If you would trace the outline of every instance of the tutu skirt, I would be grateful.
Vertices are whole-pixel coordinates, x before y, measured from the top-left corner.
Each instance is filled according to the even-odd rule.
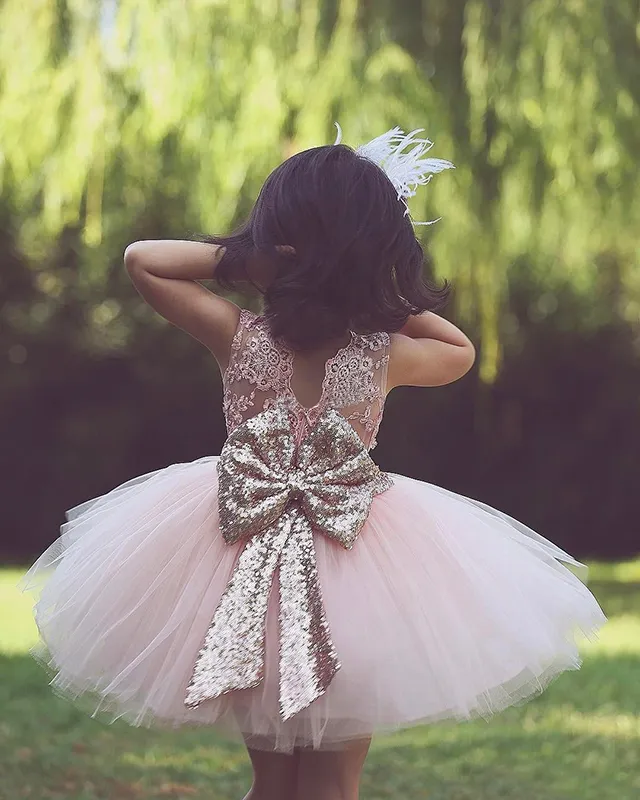
[[[260,686],[228,693],[192,709],[184,705],[185,694],[199,650],[244,543],[226,545],[218,526],[216,456],[188,463],[178,464],[130,480],[107,494],[69,510],[59,538],[33,564],[19,584],[37,595],[34,613],[42,641],[30,652],[50,670],[53,690],[96,714],[147,726],[213,725],[242,735],[249,745],[290,753],[294,747],[338,749],[347,740],[437,720],[489,716],[536,693],[563,670],[579,668],[578,636],[593,636],[606,618],[584,582],[583,565],[519,522],[483,504],[423,482],[392,474],[393,487],[374,497],[369,516],[351,551],[320,535],[315,536],[316,560],[328,623],[341,666],[324,695],[285,723],[278,715],[278,636],[277,573],[267,612],[265,674]]]

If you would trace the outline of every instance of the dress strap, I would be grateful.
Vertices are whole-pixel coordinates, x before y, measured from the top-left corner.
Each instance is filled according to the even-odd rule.
[[[251,327],[257,316],[252,312],[243,308],[240,311],[237,327],[231,343],[231,348],[229,360],[229,366],[231,364],[241,347],[246,330]]]
[[[244,309],[241,310],[237,329],[232,341],[229,363],[223,377],[223,407],[229,433],[246,419],[264,409],[268,404],[287,391],[288,380],[291,367],[286,353],[277,347],[271,336],[266,319]]]
[[[370,334],[356,334],[353,338],[351,346],[339,352],[335,358],[328,364],[327,373],[326,401],[328,405],[339,410],[350,422],[370,449],[376,446],[376,436],[382,417],[386,394],[386,379],[389,359],[390,339],[388,332],[379,332]]]

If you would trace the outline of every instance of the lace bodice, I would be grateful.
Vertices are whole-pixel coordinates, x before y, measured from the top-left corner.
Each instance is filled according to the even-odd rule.
[[[266,319],[242,309],[237,330],[233,340],[229,364],[223,378],[223,405],[228,433],[247,419],[268,408],[277,399],[288,403],[297,420],[297,426],[300,437],[315,422],[324,409],[332,408],[338,411],[349,421],[369,450],[376,446],[376,436],[383,413],[387,370],[389,357],[389,335],[385,332],[364,335],[351,332],[351,341],[326,362],[320,399],[312,408],[305,408],[297,399],[291,387],[294,357],[294,352],[283,343],[272,338]]]

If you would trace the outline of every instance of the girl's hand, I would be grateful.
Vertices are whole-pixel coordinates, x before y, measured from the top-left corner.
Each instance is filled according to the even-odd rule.
[[[247,281],[253,288],[257,288],[260,292],[265,292],[268,287],[278,274],[282,266],[274,259],[256,252],[245,266],[245,272]],[[292,246],[286,245],[279,245],[275,247],[277,252],[285,256],[293,256],[297,253]]]

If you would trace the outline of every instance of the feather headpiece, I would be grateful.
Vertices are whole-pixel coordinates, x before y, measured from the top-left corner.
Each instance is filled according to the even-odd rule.
[[[358,155],[375,163],[387,174],[397,192],[398,199],[404,203],[408,215],[407,198],[415,196],[417,186],[427,184],[433,175],[447,169],[456,168],[450,161],[425,156],[433,146],[433,142],[427,138],[418,138],[417,134],[422,133],[425,129],[417,129],[405,134],[401,128],[395,127],[354,150]],[[335,123],[338,132],[334,145],[339,144],[342,138],[342,131],[339,124]],[[412,221],[414,225],[430,225],[439,220],[435,220],[428,222],[418,222]]]

